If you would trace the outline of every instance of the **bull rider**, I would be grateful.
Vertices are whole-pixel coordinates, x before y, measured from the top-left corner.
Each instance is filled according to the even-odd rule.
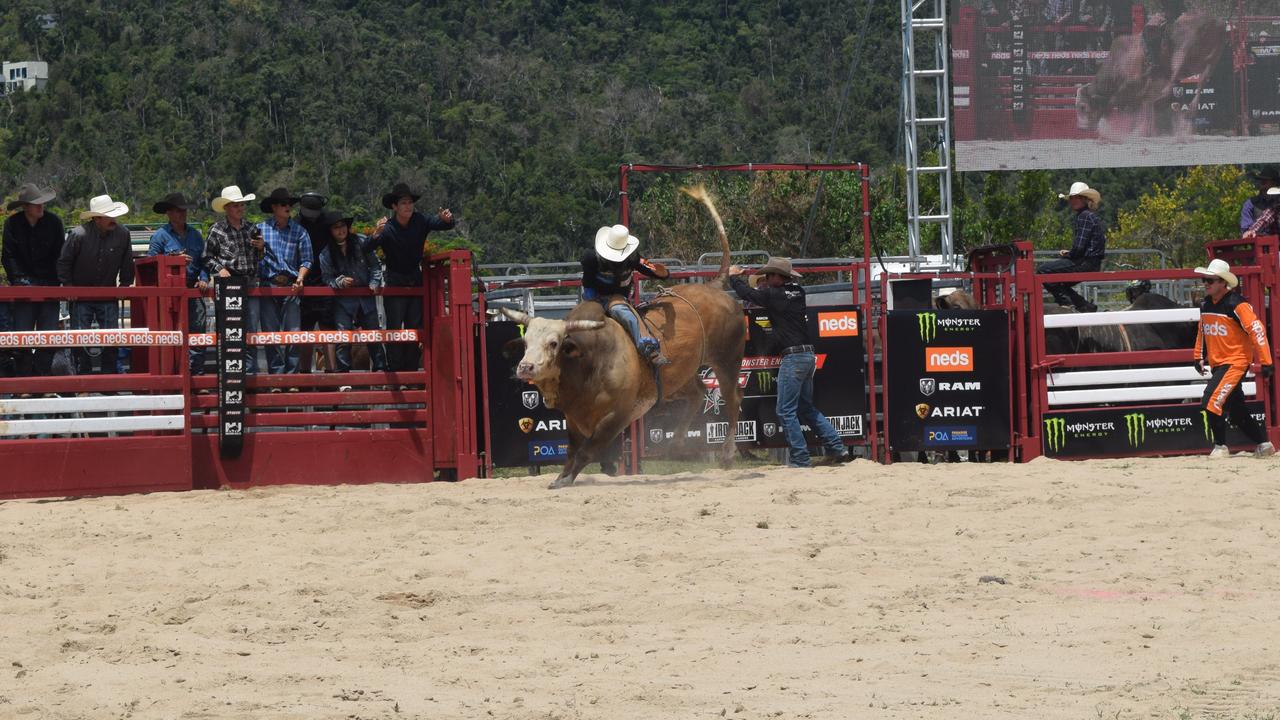
[[[608,314],[621,324],[629,333],[640,355],[655,366],[667,365],[670,361],[662,355],[658,339],[642,334],[640,317],[627,299],[631,292],[634,273],[639,273],[655,279],[666,279],[671,276],[665,266],[645,260],[636,252],[640,241],[631,234],[625,225],[602,226],[596,233],[594,250],[581,258],[583,298],[601,303]]]

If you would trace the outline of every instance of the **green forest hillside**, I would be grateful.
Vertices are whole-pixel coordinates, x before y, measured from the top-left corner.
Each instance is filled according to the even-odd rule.
[[[555,2],[524,0],[412,3],[244,0],[225,2],[59,2],[47,30],[47,3],[11,0],[2,12],[0,55],[11,60],[40,58],[51,63],[48,91],[9,96],[0,107],[0,193],[28,179],[56,186],[64,204],[83,206],[91,195],[106,192],[140,207],[175,189],[207,197],[229,183],[263,192],[277,185],[324,191],[338,204],[371,220],[382,192],[400,178],[424,189],[424,206],[451,205],[465,219],[463,235],[490,259],[558,259],[574,255],[598,225],[615,218],[618,162],[706,163],[823,160],[856,37],[857,20],[848,4],[804,0],[783,2]],[[836,135],[835,158],[884,165],[893,153],[897,112],[897,8],[886,5],[864,53],[863,72],[852,91],[849,127]]]
[[[207,198],[229,183],[262,194],[279,185],[324,193],[364,225],[381,213],[377,198],[399,179],[422,189],[424,210],[447,204],[462,220],[448,241],[477,249],[485,262],[575,259],[599,225],[616,219],[618,163],[865,162],[873,168],[873,235],[884,254],[905,251],[905,207],[898,135],[899,5],[890,2],[842,3],[815,0],[665,1],[436,0],[404,4],[364,1],[229,0],[223,3],[8,0],[0,10],[0,58],[50,62],[50,82],[46,90],[0,97],[0,194],[8,195],[24,180],[53,186],[61,194],[54,208],[66,214],[104,191],[131,204],[137,221],[160,195],[176,190]],[[1230,206],[1250,191],[1236,168],[1210,174],[1148,168],[1128,170],[965,174],[955,180],[957,249],[1026,236],[1045,248],[1067,244],[1067,217],[1055,194],[1079,178],[1102,190],[1115,246],[1173,243],[1178,257],[1199,257],[1201,241],[1233,232]],[[826,176],[820,203],[817,175],[781,177],[762,174],[714,183],[735,247],[812,256],[862,253],[856,177]],[[687,177],[636,179],[633,218],[653,255],[694,256],[715,244],[704,216],[674,191]],[[1204,220],[1187,223],[1176,212],[1191,202]]]

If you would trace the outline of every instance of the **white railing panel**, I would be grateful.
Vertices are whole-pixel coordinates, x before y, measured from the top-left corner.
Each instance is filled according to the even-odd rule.
[[[0,399],[0,414],[16,414],[20,415],[77,413],[82,412],[119,412],[185,410],[183,395],[136,395],[114,396],[100,396],[11,399]]]
[[[0,437],[46,434],[55,434],[156,431],[168,430],[181,431],[184,426],[184,416],[180,415],[148,416],[143,416],[9,420],[0,420]]]

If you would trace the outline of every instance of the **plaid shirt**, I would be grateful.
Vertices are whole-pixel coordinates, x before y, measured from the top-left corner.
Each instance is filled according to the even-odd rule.
[[[1105,255],[1106,233],[1101,220],[1093,211],[1086,209],[1078,213],[1073,224],[1074,230],[1072,247],[1067,257],[1072,260],[1093,259],[1101,261]]]
[[[267,220],[259,223],[258,228],[262,231],[265,242],[265,255],[260,267],[261,279],[270,279],[279,275],[285,275],[296,279],[300,268],[311,268],[313,261],[313,254],[309,235],[298,223],[290,219],[284,229],[278,228],[273,220]]]
[[[240,228],[232,228],[225,218],[216,222],[209,231],[205,246],[204,264],[210,275],[215,275],[224,268],[233,275],[257,277],[256,269],[260,258],[259,254],[250,243],[253,225],[247,222],[242,222]]]

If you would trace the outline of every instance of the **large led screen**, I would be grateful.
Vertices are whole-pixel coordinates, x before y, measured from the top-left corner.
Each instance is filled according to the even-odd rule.
[[[1105,167],[1280,162],[1280,0],[956,0],[951,21],[952,89],[956,167],[961,170]]]

